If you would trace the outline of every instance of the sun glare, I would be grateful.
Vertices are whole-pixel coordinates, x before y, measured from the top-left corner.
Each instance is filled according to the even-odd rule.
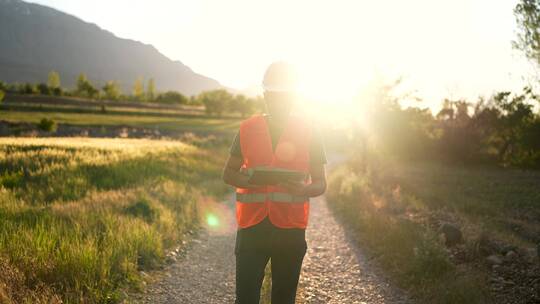
[[[218,226],[219,225],[219,221],[217,217],[213,214],[208,214],[207,217],[207,224],[212,227]]]

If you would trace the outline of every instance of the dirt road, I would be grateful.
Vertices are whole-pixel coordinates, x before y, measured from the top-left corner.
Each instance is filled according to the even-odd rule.
[[[356,246],[342,226],[337,223],[328,208],[324,196],[311,200],[310,218],[306,234],[308,249],[304,260],[298,292],[297,303],[305,304],[326,303],[367,303],[372,304],[381,303],[411,303],[404,292],[388,284],[381,273],[365,257],[361,249]],[[157,282],[149,285],[145,293],[134,297],[137,303],[192,303],[227,304],[234,303],[235,273],[234,244],[235,240],[234,201],[232,195],[228,202],[223,202],[222,206],[228,206],[216,212],[216,220],[210,225],[188,244],[186,253],[164,271]]]

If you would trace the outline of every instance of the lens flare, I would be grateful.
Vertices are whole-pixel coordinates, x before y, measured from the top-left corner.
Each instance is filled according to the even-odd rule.
[[[219,224],[219,219],[213,214],[208,214],[206,218],[207,218],[207,224],[211,227],[217,227]]]
[[[217,201],[213,198],[208,196],[201,196],[197,202],[197,206],[200,222],[203,223],[208,232],[213,235],[228,235],[236,231],[236,219],[234,213],[234,202],[235,196],[231,194],[231,197],[223,201]]]

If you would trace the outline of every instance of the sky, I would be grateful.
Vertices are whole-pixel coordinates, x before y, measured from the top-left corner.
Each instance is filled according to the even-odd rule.
[[[320,0],[196,0],[99,0],[87,1],[65,0],[34,0],[33,2],[53,7],[100,26],[120,37],[134,39],[154,46],[169,58],[182,61],[196,72],[214,78],[224,85],[240,90],[259,87],[266,66],[277,60],[286,60],[296,65],[303,80],[302,90],[308,96],[329,103],[354,98],[376,79],[390,80],[401,77],[407,90],[423,100],[418,106],[436,109],[444,98],[460,98],[475,99],[479,96],[488,96],[495,91],[522,88],[534,71],[520,52],[512,49],[511,42],[515,37],[516,27],[513,10],[518,0],[374,0],[368,1]]]

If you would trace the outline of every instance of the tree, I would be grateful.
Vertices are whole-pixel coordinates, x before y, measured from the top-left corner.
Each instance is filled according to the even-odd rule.
[[[105,98],[109,100],[118,100],[121,94],[121,91],[119,87],[115,81],[108,81],[102,88],[103,91],[105,95]]]
[[[473,119],[469,114],[471,104],[464,100],[451,100],[445,99],[442,108],[436,116],[437,122],[437,131],[439,132],[437,146],[439,149],[438,154],[449,161],[469,162],[476,159],[484,144],[483,129]]]
[[[540,65],[540,0],[519,0],[519,2],[514,9],[514,13],[518,27],[517,40],[512,42],[513,47],[524,52],[527,58]]]
[[[77,88],[77,92],[81,93],[85,91],[88,80],[85,74],[83,73],[82,73],[78,76],[77,81],[77,85],[76,83]]]
[[[56,87],[58,88],[53,88],[52,90],[52,94],[56,96],[62,96],[64,93],[63,89],[60,87]]]
[[[188,100],[185,96],[178,92],[173,91],[169,91],[158,95],[155,101],[159,103],[174,104],[187,104]]]
[[[191,95],[189,98],[188,102],[187,102],[189,105],[202,106],[203,104],[199,96]]]
[[[146,99],[151,102],[154,101],[154,100],[156,96],[155,82],[153,78],[150,78],[147,85]]]
[[[137,78],[134,84],[133,91],[133,95],[135,99],[139,101],[143,101],[144,99],[144,88],[143,79],[141,78]]]
[[[5,94],[4,91],[0,90],[0,102],[2,102],[4,98]]]
[[[215,114],[220,117],[227,107],[228,103],[232,99],[232,95],[224,89],[218,89],[220,90],[215,90],[203,92],[199,95],[200,101],[204,104],[206,113],[212,115],[210,114]]]
[[[497,131],[500,141],[497,148],[500,161],[517,164],[521,162],[530,154],[530,147],[524,146],[523,140],[526,134],[537,127],[530,128],[537,123],[534,121],[538,119],[534,114],[531,103],[527,101],[536,97],[531,95],[530,91],[527,91],[523,94],[513,94],[509,92],[499,92],[493,96],[493,102],[500,115],[497,124]],[[540,133],[535,135],[540,138]]]
[[[81,73],[78,77],[77,82],[77,87],[76,92],[78,96],[85,97],[94,98],[99,92],[91,83],[87,78],[85,74]]]
[[[20,94],[37,94],[38,92],[38,90],[35,85],[34,85],[30,83],[20,84],[18,92],[19,91]]]
[[[61,87],[61,83],[59,73],[53,70],[53,71],[50,72],[49,71],[47,84],[50,89],[56,89]]]
[[[239,94],[234,97],[235,98],[230,99],[227,106],[229,111],[238,113],[243,117],[247,116],[248,114],[252,114],[255,110],[255,104],[253,100],[248,99],[243,95]]]
[[[45,83],[41,83],[37,85],[37,89],[40,94],[43,95],[50,95],[51,93],[50,87],[46,84]]]

